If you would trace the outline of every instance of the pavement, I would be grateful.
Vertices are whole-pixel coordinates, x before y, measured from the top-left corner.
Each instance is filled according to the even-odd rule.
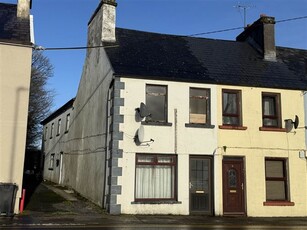
[[[280,229],[282,227],[287,227],[287,229],[307,229],[307,217],[267,218],[235,217],[217,217],[198,215],[183,216],[177,215],[111,215],[107,213],[103,209],[77,194],[72,190],[58,185],[47,182],[42,182],[37,186],[25,207],[24,213],[10,217],[0,216],[0,229],[11,228],[21,229],[34,227],[38,228],[46,226],[60,227],[67,226],[74,226],[85,229],[90,226],[117,226],[117,230],[124,226],[130,226],[132,230],[136,226],[152,227],[159,226],[159,229],[165,229],[174,226],[192,226],[201,228],[206,225],[206,229],[217,226],[229,228],[231,226],[236,229],[236,226],[248,226],[257,229],[272,228]],[[251,229],[247,227],[242,229]]]

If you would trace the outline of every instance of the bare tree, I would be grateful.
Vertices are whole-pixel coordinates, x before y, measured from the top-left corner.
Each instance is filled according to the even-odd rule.
[[[50,112],[51,107],[53,103],[54,91],[46,88],[47,82],[49,78],[53,76],[53,67],[50,62],[48,58],[41,53],[43,52],[34,50],[33,52],[32,59],[31,79],[30,88],[29,104],[28,115],[28,123],[27,132],[26,149],[35,149],[39,147],[41,135],[41,127],[40,123]]]

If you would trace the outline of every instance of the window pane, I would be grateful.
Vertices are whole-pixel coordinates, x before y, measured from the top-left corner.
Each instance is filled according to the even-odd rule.
[[[231,188],[236,188],[237,186],[237,175],[236,170],[232,169],[231,168],[228,172],[228,184],[229,182],[228,186]]]
[[[147,85],[146,88],[146,104],[150,114],[152,114],[145,119],[148,121],[166,122],[166,113],[166,87],[164,86],[155,86]]]
[[[209,90],[207,89],[199,89],[191,88],[190,91],[190,123],[200,123],[202,124],[207,123],[207,117],[208,119],[207,112],[209,110],[208,106],[209,94]]]
[[[66,119],[66,124],[65,131],[68,131],[70,124],[70,114],[67,114]]]
[[[287,175],[285,171],[285,161],[281,159],[282,160],[266,160],[265,162],[266,182],[266,199],[269,200],[288,200],[287,193],[287,179],[286,177]]]
[[[278,122],[277,119],[265,118],[263,120],[263,125],[266,126],[271,126],[275,127],[278,126]]]
[[[223,125],[233,125],[237,126],[241,125],[240,102],[239,103],[240,97],[240,91],[233,91],[229,92],[227,91],[223,91],[222,99],[223,101]]]
[[[223,114],[238,114],[237,97],[237,93],[233,93],[225,92],[223,94]]]
[[[150,162],[148,163],[152,162],[150,163],[154,162],[154,157],[152,156],[148,156],[142,155],[144,156],[138,156],[137,159],[138,162],[148,162],[146,163]]]
[[[282,178],[284,177],[283,166],[283,161],[268,161],[267,159],[266,164],[266,177],[271,177]]]
[[[57,134],[60,134],[61,130],[61,119],[59,119],[58,122]]]
[[[149,94],[153,94],[166,95],[166,87],[164,86],[148,85],[146,85],[146,93]]]
[[[233,117],[223,116],[223,124],[230,125],[239,125],[239,118],[237,117]]]
[[[190,113],[195,114],[206,114],[207,102],[208,101],[204,98],[190,98]]]
[[[276,107],[275,98],[273,97],[264,97],[263,100],[263,107],[264,111],[263,114],[267,116],[275,116],[276,114]]]
[[[138,165],[136,169],[136,199],[169,199],[174,198],[174,166],[160,166],[162,165],[153,166],[149,165],[149,166]]]
[[[268,127],[279,127],[281,126],[280,109],[278,101],[279,103],[279,98],[280,98],[279,94],[263,93],[262,96],[262,106],[263,112],[262,110],[263,122],[263,126]]]
[[[158,157],[158,163],[173,163],[172,158],[170,157]]]
[[[285,182],[283,181],[266,181],[266,199],[269,200],[286,200],[285,186]]]

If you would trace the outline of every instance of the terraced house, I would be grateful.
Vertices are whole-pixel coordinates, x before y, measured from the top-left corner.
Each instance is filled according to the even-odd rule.
[[[10,214],[19,213],[19,197],[21,199],[24,160],[25,152],[29,93],[31,69],[33,36],[33,21],[30,12],[31,0],[18,0],[17,4],[0,3],[0,144],[0,184],[4,186],[1,192],[0,213]],[[13,202],[9,202],[12,198]],[[9,205],[6,205],[7,201]]]
[[[74,189],[87,198],[105,208],[112,214],[177,214],[184,215],[197,214],[220,215],[275,216],[307,216],[307,198],[304,95],[307,86],[306,75],[307,51],[275,46],[274,29],[274,17],[262,16],[239,35],[235,41],[227,41],[169,35],[132,30],[115,27],[116,1],[101,1],[88,24],[88,46],[104,45],[104,48],[88,50],[80,83],[71,114],[70,126],[65,141],[57,151],[64,153],[58,165],[63,165],[61,183]],[[49,149],[44,149],[45,159],[45,178],[57,182],[52,176],[61,168],[54,165],[51,169],[47,166],[58,159],[49,157],[54,153]],[[44,129],[52,127],[52,122],[44,122]]]

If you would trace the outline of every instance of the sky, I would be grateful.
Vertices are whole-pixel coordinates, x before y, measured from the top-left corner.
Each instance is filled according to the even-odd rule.
[[[276,21],[287,19],[307,16],[307,0],[252,0],[246,1],[224,0],[117,0],[116,21],[116,27],[169,34],[189,35],[233,28],[244,27],[244,10],[234,6],[249,6],[246,10],[246,23],[250,24],[259,18],[260,14],[264,14],[275,17]],[[31,13],[34,17],[35,45],[42,46],[46,48],[86,46],[87,40],[87,23],[99,4],[100,0],[32,0],[32,6]],[[76,96],[85,58],[85,50],[67,50],[65,51],[43,51],[50,61],[54,68],[54,75],[49,81],[47,87],[55,91],[54,104],[52,110],[59,108],[72,98]],[[307,18],[303,19],[276,23],[275,28],[275,38],[277,46],[289,47],[307,50]],[[226,40],[235,40],[236,36],[241,33],[243,29],[224,32],[201,35],[201,37]],[[17,4],[17,0],[0,0],[1,2]]]

